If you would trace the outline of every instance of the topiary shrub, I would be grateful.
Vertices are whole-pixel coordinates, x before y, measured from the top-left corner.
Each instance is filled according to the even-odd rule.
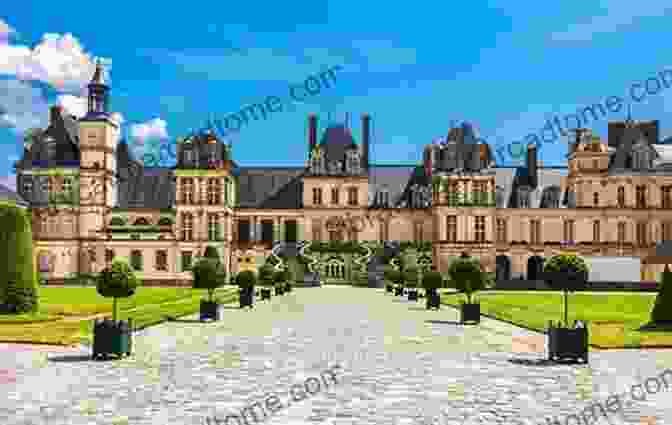
[[[419,271],[417,267],[407,267],[403,273],[405,282],[407,287],[412,288],[417,288],[419,281]]]
[[[219,287],[224,284],[224,280],[222,276],[223,272],[218,262],[210,258],[201,258],[192,269],[193,280],[192,284],[194,289],[206,289],[208,293],[208,301],[213,302],[214,291]]]
[[[448,272],[451,279],[455,286],[460,292],[464,292],[467,297],[467,303],[471,305],[472,294],[477,291],[482,290],[484,286],[484,277],[480,266],[480,262],[476,259],[464,255],[456,259],[450,264]]]
[[[286,283],[289,281],[290,275],[289,277],[289,272],[286,270],[278,270],[273,273],[273,280],[274,282],[279,284]]]
[[[672,323],[672,273],[666,265],[661,277],[661,283],[659,291],[656,298],[654,306],[651,313],[651,321],[655,323],[664,324],[668,324]]]
[[[215,260],[218,264],[220,261],[220,257],[217,248],[213,246],[207,246],[204,252],[204,258]]]
[[[544,264],[544,279],[552,289],[564,291],[564,319],[566,328],[569,325],[568,320],[568,292],[585,289],[587,282],[588,266],[582,258],[574,254],[560,254],[552,257],[549,261]]]
[[[115,258],[112,263],[111,267],[105,268],[102,272],[98,274],[96,286],[97,292],[104,297],[113,297],[113,321],[116,321],[117,315],[117,298],[123,298],[132,296],[135,292],[139,283],[139,278],[138,280],[128,263],[123,259],[119,258]]]
[[[259,283],[264,286],[267,287],[273,286],[274,280],[275,268],[267,264],[259,268],[259,272],[258,279]]]
[[[422,285],[424,289],[428,292],[434,291],[438,289],[442,286],[443,280],[441,274],[435,271],[429,271],[424,274],[422,281]]]
[[[33,256],[33,245],[30,214],[15,205],[0,205],[0,271],[0,311],[17,314],[37,311],[39,307],[38,278]]]
[[[256,274],[250,270],[246,270],[239,273],[236,277],[236,283],[239,287],[244,288],[252,288],[256,284],[257,278]]]

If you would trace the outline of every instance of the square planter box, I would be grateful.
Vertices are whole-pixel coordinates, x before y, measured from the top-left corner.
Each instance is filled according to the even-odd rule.
[[[212,302],[205,300],[200,300],[200,320],[202,321],[210,319],[214,321],[218,321],[221,319],[220,314],[219,304],[216,302]]]
[[[284,291],[282,286],[276,286],[275,289],[275,295],[283,295]]]
[[[403,294],[403,288],[399,286],[396,286],[394,289],[394,295],[397,296],[402,296]]]
[[[269,299],[270,301],[271,295],[271,289],[267,288],[263,289],[261,289],[261,298],[262,300]]]
[[[121,357],[125,354],[130,355],[132,351],[132,319],[125,321],[120,321],[114,322],[108,318],[100,321],[96,320],[94,323],[93,336],[93,349],[92,358],[95,360],[102,357],[106,358],[111,354]]]
[[[585,363],[588,363],[588,327],[585,323],[583,327],[576,326],[572,328],[556,327],[549,323],[548,336],[548,345],[549,359],[553,361],[568,360],[576,361],[581,360]]]
[[[438,310],[439,308],[440,310],[440,296],[438,292],[436,291],[431,291],[427,293],[426,298],[426,309],[430,309],[434,308]]]
[[[462,303],[460,306],[460,320],[462,324],[469,322],[480,323],[480,304],[473,303],[475,304]]]
[[[418,299],[418,291],[415,289],[408,289],[407,292],[409,301],[417,301]]]
[[[239,294],[240,308],[248,307],[251,308],[253,307],[253,300],[254,290],[252,289],[240,289]]]
[[[393,292],[394,288],[393,286],[388,284],[387,286],[386,284],[386,292],[391,292],[389,293]]]

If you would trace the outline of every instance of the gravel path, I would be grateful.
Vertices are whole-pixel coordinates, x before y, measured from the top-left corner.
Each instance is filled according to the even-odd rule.
[[[423,302],[411,303],[376,289],[343,287],[295,288],[292,293],[259,303],[252,310],[226,306],[221,322],[204,324],[186,320],[166,323],[135,333],[133,356],[119,361],[91,361],[89,348],[48,347],[37,349],[16,344],[0,344],[0,425],[83,425],[96,424],[139,425],[246,424],[225,416],[239,414],[244,407],[265,406],[270,394],[276,394],[280,406],[264,422],[270,424],[306,424],[320,422],[331,425],[370,424],[547,424],[545,418],[558,417],[558,424],[579,423],[565,415],[578,414],[590,403],[600,402],[672,367],[672,350],[591,350],[590,366],[544,365],[545,336],[484,317],[480,326],[460,326],[457,311],[444,305],[440,311],[425,311]],[[624,397],[623,415],[615,413],[590,424],[672,424],[672,387],[635,403]],[[336,382],[326,379],[333,365]],[[306,384],[313,393],[296,392]],[[247,425],[255,423],[248,410]]]

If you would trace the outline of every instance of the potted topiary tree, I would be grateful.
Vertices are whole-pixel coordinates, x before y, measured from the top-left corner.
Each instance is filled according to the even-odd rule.
[[[656,298],[654,306],[651,312],[651,320],[652,324],[657,325],[669,326],[672,325],[672,273],[666,265],[661,277],[661,283],[659,291]]]
[[[434,308],[439,309],[440,307],[440,297],[438,291],[442,284],[442,277],[440,273],[432,270],[424,274],[422,282],[424,288],[426,292],[426,309]]]
[[[134,273],[127,262],[120,258],[115,258],[109,268],[105,268],[97,277],[96,287],[99,294],[104,297],[113,297],[113,317],[111,322],[107,317],[101,321],[95,320],[93,334],[93,351],[92,358],[106,357],[110,354],[114,354],[120,357],[124,354],[130,355],[132,350],[132,320],[117,322],[117,299],[132,296],[135,292],[139,282]]]
[[[250,270],[246,270],[241,272],[236,275],[236,284],[240,287],[239,292],[240,308],[247,307],[252,308],[253,304],[254,286],[256,282],[256,276],[254,272]]]
[[[588,268],[583,259],[573,254],[560,254],[552,257],[544,266],[544,279],[553,290],[562,290],[564,294],[564,325],[554,326],[553,321],[549,322],[548,339],[549,358],[552,360],[565,359],[577,360],[582,359],[586,364],[588,360],[588,324],[575,321],[574,327],[570,328],[568,318],[568,293],[586,288]]]
[[[276,270],[273,275],[273,279],[275,284],[276,290],[276,294],[282,295],[283,294],[290,291],[291,286],[288,281],[289,273],[285,270]]]
[[[200,320],[203,321],[209,319],[216,321],[220,321],[220,311],[218,302],[213,298],[215,290],[224,283],[223,271],[218,261],[214,260],[210,258],[204,257],[197,262],[192,269],[193,279],[193,289],[206,289],[208,293],[208,300],[202,299],[200,302]]]
[[[394,289],[394,284],[397,280],[397,271],[390,266],[389,266],[385,269],[384,274],[384,278],[386,282],[385,289],[386,287],[386,292],[390,292],[391,293]]]
[[[405,283],[404,279],[405,277],[403,272],[399,270],[395,270],[393,275],[394,279],[395,286],[394,289],[394,295],[397,296],[403,296],[404,292],[404,287]]]
[[[261,299],[263,300],[271,298],[271,289],[274,285],[273,276],[274,278],[274,268],[269,265],[263,265],[259,270],[259,282],[262,287],[261,292]]]
[[[460,258],[456,259],[450,264],[448,272],[458,291],[463,292],[466,296],[468,302],[460,304],[461,322],[464,324],[469,322],[480,323],[480,303],[472,303],[472,294],[477,291],[483,289],[483,273],[481,269],[480,262],[463,253]]]
[[[418,293],[417,288],[419,281],[418,269],[413,266],[405,268],[407,269],[404,272],[404,280],[406,285],[408,297],[408,301],[418,301]]]

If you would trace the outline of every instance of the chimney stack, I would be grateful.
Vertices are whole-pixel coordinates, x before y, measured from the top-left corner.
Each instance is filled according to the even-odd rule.
[[[311,154],[317,143],[317,116],[314,114],[310,114],[308,119],[309,145],[309,154]]]
[[[368,170],[369,166],[369,151],[370,129],[370,115],[366,113],[362,115],[362,146],[363,152],[362,156],[363,168]]]
[[[527,148],[527,164],[529,184],[533,188],[537,188],[537,165],[537,148],[535,144],[529,144]]]

